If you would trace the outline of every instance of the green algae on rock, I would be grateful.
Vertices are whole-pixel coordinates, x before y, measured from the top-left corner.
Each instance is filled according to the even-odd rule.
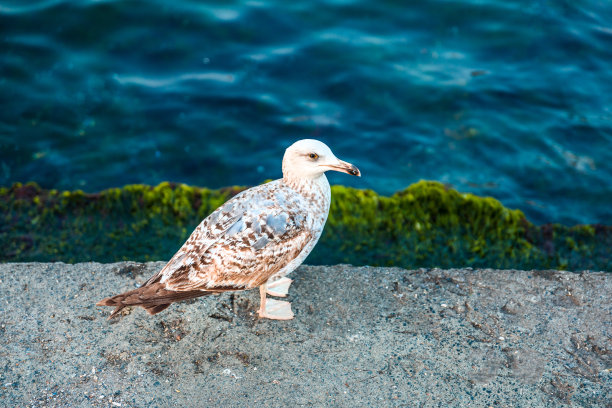
[[[554,225],[535,226],[526,219],[521,211],[509,209],[493,198],[463,194],[438,182],[421,181],[389,197],[379,195],[371,190],[361,190],[339,186],[332,186],[332,202],[328,222],[321,240],[306,262],[313,264],[351,263],[356,265],[399,266],[407,268],[426,267],[457,267],[461,266],[534,269],[539,268],[610,270],[610,258],[612,250],[612,226],[571,226]],[[245,187],[234,187],[216,190],[166,182],[157,186],[133,185],[105,190],[95,194],[73,191],[43,190],[33,182],[0,189],[0,208],[4,221],[0,228],[0,239],[3,249],[1,261],[53,261],[76,262],[90,261],[111,262],[122,260],[148,261],[169,259],[203,218]]]

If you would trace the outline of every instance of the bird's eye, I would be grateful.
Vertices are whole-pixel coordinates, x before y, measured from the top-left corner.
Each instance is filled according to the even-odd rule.
[[[318,159],[319,155],[315,153],[311,153],[310,152],[309,157],[314,160]]]

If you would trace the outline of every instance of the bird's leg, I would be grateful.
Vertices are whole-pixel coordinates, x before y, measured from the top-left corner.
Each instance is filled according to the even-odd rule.
[[[266,296],[267,288],[267,283],[263,283],[259,288],[260,292],[260,307],[258,311],[258,313],[260,317],[264,317],[267,300]]]
[[[260,286],[260,307],[258,311],[259,318],[266,318],[276,320],[289,320],[295,316],[291,310],[291,303],[284,301],[280,301],[273,299],[267,299],[267,284],[265,283]]]
[[[288,293],[289,287],[293,281],[291,279],[284,277],[276,280],[270,283],[266,283],[267,285],[267,294],[271,296],[286,297]]]

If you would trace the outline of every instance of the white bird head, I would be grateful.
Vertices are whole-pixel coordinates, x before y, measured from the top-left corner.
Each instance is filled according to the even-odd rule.
[[[314,179],[322,175],[325,171],[332,170],[342,172],[356,176],[361,176],[360,172],[356,166],[338,159],[332,152],[328,146],[318,140],[310,139],[304,139],[296,142],[286,149],[283,159],[282,165],[283,175],[286,178],[297,178]]]

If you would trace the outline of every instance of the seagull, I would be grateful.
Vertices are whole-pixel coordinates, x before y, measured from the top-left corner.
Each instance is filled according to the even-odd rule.
[[[319,240],[329,213],[331,192],[325,171],[332,170],[356,176],[362,176],[357,167],[336,157],[327,145],[317,140],[305,139],[296,142],[286,149],[282,163],[283,178],[245,190],[238,194],[213,212],[200,223],[180,249],[163,268],[138,288],[101,300],[96,306],[111,306],[116,307],[108,319],[115,317],[125,306],[141,306],[151,315],[159,313],[175,302],[223,292],[246,290],[259,287],[260,297],[259,317],[278,320],[288,320],[294,317],[290,302],[270,299],[266,296],[286,297],[292,280],[286,277],[304,261]]]

